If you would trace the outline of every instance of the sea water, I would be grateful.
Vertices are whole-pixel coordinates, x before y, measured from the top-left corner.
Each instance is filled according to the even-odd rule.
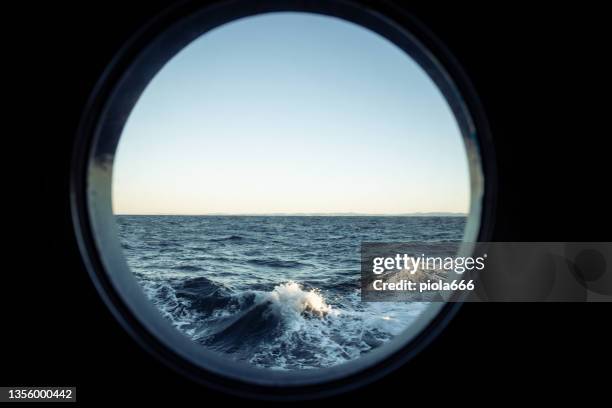
[[[121,242],[127,262],[148,297],[175,327],[200,345],[225,354],[230,358],[273,369],[307,369],[331,366],[354,359],[383,344],[410,326],[427,305],[420,303],[368,303],[360,301],[360,242],[456,242],[462,240],[465,224],[465,217],[303,216],[125,216],[117,216]]]

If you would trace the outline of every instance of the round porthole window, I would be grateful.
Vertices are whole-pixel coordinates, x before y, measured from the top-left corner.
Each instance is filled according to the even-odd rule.
[[[163,17],[126,46],[103,77],[82,122],[74,160],[72,192],[75,227],[86,265],[102,297],[125,328],[147,349],[185,376],[223,390],[249,396],[306,398],[348,390],[372,380],[407,361],[439,332],[458,304],[415,302],[361,302],[359,245],[364,242],[473,242],[486,239],[491,193],[487,180],[490,164],[482,161],[488,140],[486,126],[468,84],[443,48],[426,49],[421,39],[436,44],[421,28],[352,2],[233,1],[200,9],[180,17]]]

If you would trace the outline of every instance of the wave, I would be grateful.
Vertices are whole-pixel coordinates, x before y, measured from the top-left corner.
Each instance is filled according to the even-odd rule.
[[[186,264],[182,264],[184,265],[173,266],[171,269],[183,271],[193,272],[200,271],[204,271],[204,269],[200,267],[194,265]]]
[[[233,241],[239,241],[246,240],[246,237],[245,237],[238,235],[231,235],[229,236],[213,238],[208,239],[208,241],[213,242]]]
[[[199,313],[206,314],[210,314],[218,309],[227,308],[233,300],[233,293],[224,286],[216,284],[212,281],[204,277],[199,277],[186,280],[179,286],[175,290],[176,296],[188,302],[193,310]]]
[[[359,357],[363,353],[375,348],[394,335],[386,326],[395,323],[390,319],[381,319],[382,315],[353,310],[338,303],[338,307],[331,305],[320,291],[314,288],[306,290],[302,284],[292,281],[277,285],[268,291],[236,291],[205,277],[198,277],[168,282],[143,281],[147,294],[173,324],[200,344],[235,359],[245,361],[261,367],[281,369],[316,368],[330,366]],[[353,294],[358,297],[358,290]]]
[[[213,329],[199,339],[201,343],[214,350],[230,354],[245,360],[259,360],[261,366],[272,366],[276,368],[286,368],[287,363],[279,360],[279,354],[274,350],[277,346],[288,350],[298,344],[300,349],[296,354],[302,354],[313,348],[312,344],[308,345],[296,338],[296,334],[305,334],[317,332],[315,328],[318,324],[329,325],[333,316],[338,316],[339,312],[333,309],[316,289],[305,290],[298,283],[290,281],[276,286],[269,292],[257,292],[252,294],[251,302],[244,302],[242,311],[218,322]],[[300,358],[293,358],[292,364],[294,365]],[[321,350],[315,359],[320,360]]]
[[[309,266],[309,264],[297,261],[284,260],[272,258],[253,258],[255,259],[250,259],[246,261],[247,263],[259,266],[263,266],[275,268],[298,268],[302,267]]]

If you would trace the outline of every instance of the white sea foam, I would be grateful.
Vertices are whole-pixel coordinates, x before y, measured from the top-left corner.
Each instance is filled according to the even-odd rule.
[[[297,315],[301,315],[304,313],[309,313],[321,317],[335,312],[330,305],[328,305],[320,292],[315,289],[306,291],[297,283],[293,281],[281,284],[275,287],[273,291],[265,294],[264,299],[271,302],[274,306],[278,308],[282,314],[286,316]]]
[[[169,320],[175,327],[191,336],[195,334],[193,324],[199,320],[199,314],[191,310],[189,301],[177,297],[175,289],[168,282],[162,282],[142,281],[141,284],[146,295],[159,310],[162,315]]]

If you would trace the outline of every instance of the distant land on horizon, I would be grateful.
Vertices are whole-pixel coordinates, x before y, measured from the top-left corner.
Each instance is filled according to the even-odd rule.
[[[351,212],[325,213],[310,213],[306,212],[304,213],[243,213],[239,214],[227,213],[215,213],[193,214],[165,214],[161,213],[157,214],[140,214],[130,213],[114,214],[118,216],[124,215],[141,216],[315,216],[326,216],[330,217],[337,216],[361,216],[384,217],[466,217],[468,214],[456,212],[420,212],[406,213],[388,214],[366,213]]]

